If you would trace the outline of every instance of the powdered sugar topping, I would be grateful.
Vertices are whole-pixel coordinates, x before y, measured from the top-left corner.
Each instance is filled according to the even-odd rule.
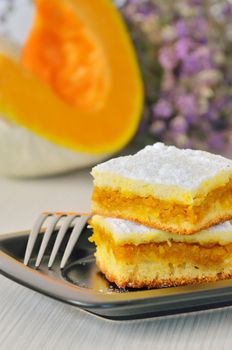
[[[100,164],[93,168],[93,174],[96,172],[109,172],[133,180],[140,180],[149,184],[161,184],[178,186],[190,190],[196,189],[201,183],[209,179],[213,178],[221,172],[226,171],[232,175],[232,160],[225,158],[221,156],[202,151],[187,149],[179,149],[173,146],[167,146],[162,143],[157,143],[146,147],[134,155],[119,157]]]
[[[158,233],[161,232],[165,232],[152,228],[150,228],[146,226],[130,221],[122,219],[114,218],[104,218],[105,222],[109,225],[111,230],[116,234],[118,235],[133,234],[139,234],[148,233],[149,231],[153,231]],[[232,226],[229,220],[225,222],[214,226],[207,229],[207,232],[224,232],[231,231],[231,236],[232,234]],[[168,235],[172,235],[176,237],[176,234],[170,234]]]

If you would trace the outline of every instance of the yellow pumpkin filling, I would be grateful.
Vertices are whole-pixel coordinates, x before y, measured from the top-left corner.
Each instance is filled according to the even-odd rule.
[[[93,192],[92,201],[93,212],[107,216],[117,217],[130,220],[136,221],[148,226],[154,227],[172,232],[178,233],[178,226],[186,231],[181,233],[193,233],[224,220],[232,218],[232,179],[226,185],[215,189],[208,193],[199,205],[185,205],[171,201],[166,201],[150,196],[143,197],[132,193],[123,192],[105,187],[95,187]],[[213,224],[210,215],[212,211],[214,215]]]

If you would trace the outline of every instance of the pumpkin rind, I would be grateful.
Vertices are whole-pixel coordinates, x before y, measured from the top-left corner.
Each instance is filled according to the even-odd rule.
[[[93,165],[107,158],[108,154],[86,154],[70,150],[54,144],[22,127],[8,122],[0,118],[0,174],[10,177],[24,178],[54,175],[54,174],[67,172],[89,166]]]
[[[131,139],[137,128],[141,113],[143,98],[143,88],[140,73],[132,44],[121,18],[109,0],[65,0],[65,2],[89,29],[100,42],[105,54],[110,76],[110,85],[105,99],[98,108],[85,108],[68,103],[57,95],[48,84],[26,69],[19,63],[4,55],[0,55],[0,111],[10,120],[23,126],[54,143],[74,150],[93,154],[113,152],[119,150]],[[62,0],[38,0],[38,2],[48,2],[54,5],[57,1],[61,4]]]

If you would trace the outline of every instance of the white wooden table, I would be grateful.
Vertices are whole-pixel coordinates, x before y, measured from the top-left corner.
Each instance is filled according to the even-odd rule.
[[[207,349],[211,350],[232,349],[232,308],[226,308],[219,310],[207,311],[199,313],[139,321],[113,322],[100,319],[75,308],[61,303],[39,294],[8,280],[0,275],[0,350],[61,349],[120,349],[152,349],[159,350],[181,349],[186,350],[191,349]],[[91,180],[88,170],[54,178],[21,181],[0,179],[0,233],[30,228],[38,213],[44,210],[65,210],[74,211],[78,210],[85,211],[90,208]]]

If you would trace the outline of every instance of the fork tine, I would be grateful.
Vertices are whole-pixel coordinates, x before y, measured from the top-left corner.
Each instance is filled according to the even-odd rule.
[[[66,218],[64,223],[63,224],[60,228],[55,241],[51,254],[48,264],[48,265],[49,270],[52,266],[56,257],[58,250],[66,233],[69,228],[71,223],[78,215],[71,215]]]
[[[49,225],[46,230],[45,234],[44,234],[43,238],[39,251],[36,261],[35,266],[37,269],[40,265],[41,261],[43,257],[47,246],[51,236],[54,231],[56,225],[59,220],[63,215],[63,214],[57,214],[53,216]]]
[[[83,229],[90,217],[91,216],[84,216],[80,218],[80,219],[75,225],[71,234],[62,259],[60,266],[61,269],[63,269],[74,247]]]
[[[36,240],[39,233],[44,222],[51,214],[49,213],[42,213],[38,218],[35,223],[32,229],[28,240],[25,254],[24,259],[24,264],[27,265],[31,256]]]

